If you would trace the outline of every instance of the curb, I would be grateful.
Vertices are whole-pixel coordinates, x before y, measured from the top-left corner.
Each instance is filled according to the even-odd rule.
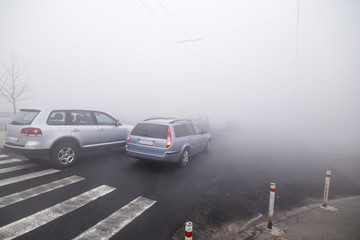
[[[292,210],[288,212],[281,214],[278,216],[274,218],[274,224],[280,224],[280,225],[289,218],[293,217],[302,213],[308,212],[309,211],[313,209],[322,207],[322,203],[315,203],[317,204],[312,204]],[[267,222],[263,222],[255,226],[253,226],[239,233],[238,239],[237,237],[236,240],[241,240],[256,239],[261,233],[265,233],[266,232]],[[353,197],[348,197],[331,200],[329,202],[330,204],[337,203],[343,201],[359,199],[360,196],[351,196]]]
[[[286,221],[300,214],[308,212],[314,209],[321,208],[322,204],[321,199],[319,203],[312,204],[294,209],[290,211],[280,213],[274,216],[273,221],[273,225],[276,225],[273,228],[274,232],[270,233],[266,231],[268,222],[267,221],[267,216],[261,215],[261,218],[255,218],[251,220],[246,224],[242,226],[240,231],[231,233],[231,240],[260,240],[287,239],[281,237],[282,231],[276,227],[281,228],[287,224]],[[171,240],[177,240],[184,239],[185,233],[184,228],[184,224],[173,233]],[[332,200],[328,201],[329,205],[340,203],[343,201],[352,200],[360,200],[360,196],[353,196],[349,197],[345,197]],[[280,236],[274,236],[279,232]],[[328,210],[331,211],[330,206]],[[197,235],[196,230],[195,231],[195,235]],[[203,237],[198,239],[204,239]]]

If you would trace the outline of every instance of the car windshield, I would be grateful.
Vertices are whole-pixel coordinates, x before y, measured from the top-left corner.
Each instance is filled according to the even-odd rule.
[[[22,110],[16,114],[13,118],[11,122],[11,124],[18,125],[27,125],[31,124],[31,123],[35,118],[40,111],[38,110]]]
[[[164,125],[156,124],[143,123],[139,123],[133,130],[131,134],[137,136],[148,137],[155,138],[166,139],[167,137],[168,130],[168,126]]]

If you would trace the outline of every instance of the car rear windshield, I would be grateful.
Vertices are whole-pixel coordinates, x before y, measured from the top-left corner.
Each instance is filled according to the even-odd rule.
[[[144,123],[140,123],[136,125],[131,134],[131,135],[138,136],[154,138],[166,139],[167,137],[168,130],[168,126],[164,125],[156,124]]]
[[[40,111],[38,110],[22,110],[15,115],[10,123],[16,125],[30,125]]]

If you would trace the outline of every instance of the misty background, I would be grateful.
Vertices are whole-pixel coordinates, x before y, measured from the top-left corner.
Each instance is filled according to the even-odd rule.
[[[12,50],[20,63],[28,64],[27,75],[32,87],[25,93],[27,99],[18,103],[18,108],[48,107],[65,108],[81,108],[105,111],[119,118],[121,122],[133,124],[146,118],[157,116],[169,116],[189,118],[208,115],[214,128],[222,128],[227,120],[240,126],[239,133],[253,128],[276,139],[280,135],[291,136],[315,148],[360,155],[360,0],[260,0],[224,1],[214,0],[182,1],[149,0],[125,1],[65,0],[61,1],[47,0],[0,0],[0,60],[9,63]],[[1,101],[0,112],[12,111],[11,105]]]

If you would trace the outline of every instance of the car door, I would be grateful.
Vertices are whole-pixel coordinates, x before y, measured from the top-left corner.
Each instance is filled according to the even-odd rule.
[[[100,140],[101,144],[126,143],[126,137],[124,128],[121,126],[115,118],[106,113],[102,112],[94,112],[94,116],[97,123],[98,130],[100,135]]]
[[[196,146],[196,151],[199,152],[205,149],[208,140],[206,135],[205,135],[203,130],[196,125],[195,124],[191,124],[193,127],[195,131],[195,135],[193,136],[195,140],[194,143]]]
[[[71,132],[72,136],[76,138],[79,142],[82,148],[83,147],[89,147],[96,146],[99,144],[100,140],[99,131],[95,122],[92,114],[91,111],[79,110],[72,110],[68,112],[70,112],[71,124]]]
[[[201,151],[199,143],[199,137],[196,133],[195,128],[194,129],[193,124],[187,124],[184,126],[186,126],[189,136],[189,140],[188,140],[191,146],[191,147],[192,154],[199,153],[197,152]]]
[[[174,141],[174,149],[181,150],[185,144],[189,144],[190,146],[190,152],[192,152],[192,148],[189,135],[186,126],[183,124],[178,125],[174,126],[174,129],[176,141]]]

